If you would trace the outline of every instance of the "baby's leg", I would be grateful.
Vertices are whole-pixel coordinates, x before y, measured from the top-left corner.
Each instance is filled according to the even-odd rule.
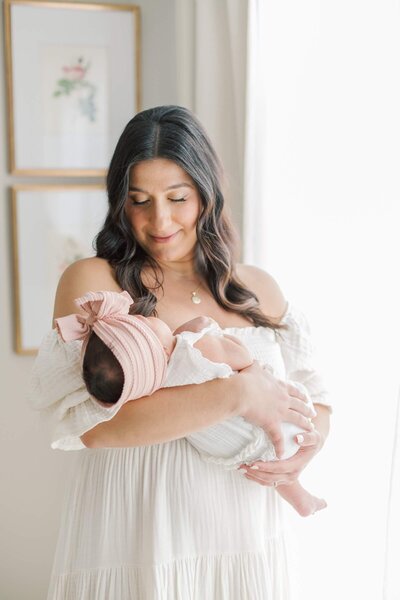
[[[306,490],[304,489],[298,481],[296,481],[289,485],[283,485],[277,486],[276,490],[280,495],[283,498],[290,503],[299,514],[304,517],[311,515],[320,510],[326,508],[327,504],[325,500],[316,497],[312,495]]]

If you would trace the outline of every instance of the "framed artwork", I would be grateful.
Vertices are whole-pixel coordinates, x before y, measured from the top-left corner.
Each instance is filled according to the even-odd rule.
[[[51,329],[54,299],[59,278],[67,266],[79,259],[94,256],[93,241],[103,225],[108,208],[106,191],[103,185],[72,185],[68,186],[32,185],[17,185],[12,188],[12,219],[14,259],[13,272],[15,299],[15,349],[18,354],[35,354],[44,335]]]
[[[100,176],[106,172],[114,148],[123,128],[140,108],[140,10],[138,6],[69,2],[49,2],[37,0],[5,0],[6,74],[7,78],[10,170],[13,175]]]

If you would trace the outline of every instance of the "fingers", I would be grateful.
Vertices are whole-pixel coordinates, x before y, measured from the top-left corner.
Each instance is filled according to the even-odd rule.
[[[263,461],[256,461],[250,465],[246,464],[242,464],[239,468],[244,468],[250,475],[260,476],[260,474],[266,475],[270,475],[274,476],[275,481],[278,477],[283,479],[287,476],[292,475],[296,470],[292,465],[290,459],[285,460]]]
[[[300,451],[290,458],[282,460],[262,461],[255,461],[249,465],[243,464],[239,466],[252,476],[261,477],[266,477],[268,481],[276,481],[277,477],[287,482],[298,476],[304,465],[304,459],[312,450],[313,445],[318,447],[320,434],[316,431],[309,433],[305,432],[298,434],[294,438],[301,447],[310,448],[310,450],[304,450],[300,457]],[[311,458],[308,456],[307,462]]]
[[[289,409],[287,416],[284,421],[292,423],[304,431],[304,436],[306,432],[315,432],[315,427],[311,420],[303,416],[293,410]],[[280,427],[263,427],[273,445],[275,450],[276,457],[280,459],[284,451],[284,441]],[[312,445],[317,443],[315,436],[312,438],[302,438],[308,440],[307,445]],[[303,444],[298,442],[301,446]]]
[[[296,386],[289,382],[286,382],[285,384],[288,392],[290,396],[294,396],[295,397],[306,403],[308,402],[308,398],[306,394],[300,391]]]
[[[272,428],[266,429],[265,430],[268,436],[274,447],[277,458],[281,457],[284,451],[284,442],[280,428]]]
[[[297,412],[290,409],[284,419],[284,420],[298,426],[298,427],[307,431],[312,431],[316,428],[310,419],[305,417]]]
[[[296,435],[294,439],[299,444],[300,448],[304,448],[305,452],[307,448],[315,451],[315,454],[321,450],[323,444],[321,435],[317,429],[309,433],[305,432],[305,431]]]
[[[249,467],[244,474],[246,478],[254,481],[262,485],[267,486],[271,486],[276,487],[279,485],[289,485],[295,481],[297,476],[293,474],[288,475],[282,474],[276,475],[262,471],[252,470]]]
[[[289,405],[291,409],[301,414],[306,417],[315,417],[317,413],[312,405],[305,404],[304,402],[296,398],[291,396],[290,399],[290,403]]]
[[[304,447],[317,445],[319,441],[318,437],[319,437],[315,430],[314,432],[306,433],[306,432],[299,434],[295,436],[295,441],[300,445],[298,446]]]

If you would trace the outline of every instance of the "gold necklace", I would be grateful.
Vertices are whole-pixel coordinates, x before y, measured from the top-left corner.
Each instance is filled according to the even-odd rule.
[[[191,299],[194,304],[200,304],[201,302],[201,298],[197,295],[197,291],[200,289],[201,285],[201,283],[195,290],[191,292]]]
[[[198,295],[197,293],[198,291],[201,287],[201,282],[200,285],[193,291],[191,291],[191,299],[194,304],[200,304],[202,300],[201,299]],[[172,269],[169,267],[167,267],[169,270],[174,271],[174,269]],[[165,269],[165,266],[164,267]]]

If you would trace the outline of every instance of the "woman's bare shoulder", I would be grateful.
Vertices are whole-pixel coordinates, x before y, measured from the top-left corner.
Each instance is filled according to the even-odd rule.
[[[282,290],[272,275],[260,268],[252,265],[236,264],[236,271],[239,278],[248,288],[256,294],[259,300],[261,309],[264,314],[272,320],[276,322],[280,321],[287,308],[287,301]]]
[[[89,291],[111,290],[112,291],[122,291],[115,278],[114,271],[108,262],[104,259],[96,257],[92,257],[79,260],[69,265],[62,275],[59,281],[56,293],[53,319],[73,313],[78,311],[74,303],[74,299],[79,297]]]

